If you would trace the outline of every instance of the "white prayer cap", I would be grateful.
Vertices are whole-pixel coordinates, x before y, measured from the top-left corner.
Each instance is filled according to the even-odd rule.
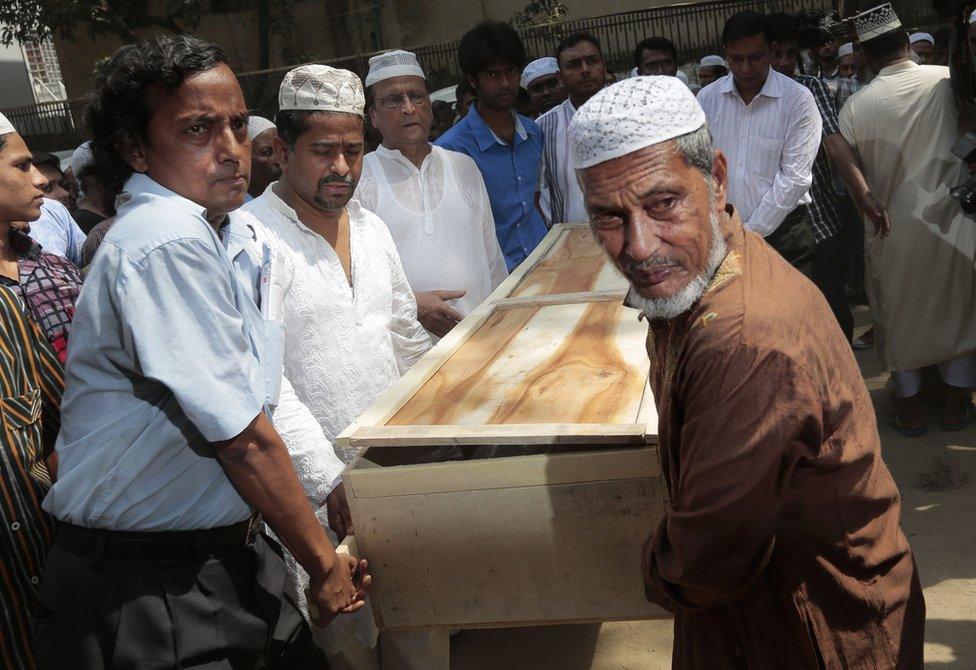
[[[843,44],[838,48],[837,55],[838,58],[844,58],[842,57],[853,55],[853,43],[848,42]]]
[[[1,112],[0,114],[0,135],[8,134],[13,132],[17,132],[13,125],[10,122]]]
[[[726,67],[726,63],[722,57],[717,55],[707,55],[700,60],[699,67],[700,68],[715,66]]]
[[[262,116],[252,116],[247,121],[247,139],[252,140],[269,128],[277,128],[273,121],[270,121]]]
[[[321,111],[338,112],[364,116],[365,99],[362,84],[358,76],[349,71],[318,64],[299,66],[288,72],[283,79],[279,93],[279,111]]]
[[[970,15],[969,19],[969,23],[976,23],[976,10],[974,10]]]
[[[634,67],[630,72],[629,77],[631,78],[639,76],[639,71],[638,67]]]
[[[523,70],[520,83],[522,88],[527,88],[530,83],[540,77],[558,73],[559,67],[556,58],[552,57],[544,57],[531,61]]]
[[[678,69],[675,76],[685,84],[689,86],[690,82],[688,76],[682,71]]]
[[[78,178],[83,169],[94,163],[94,157],[90,145],[90,141],[86,141],[74,150],[69,161],[69,166],[76,179]]]
[[[858,37],[862,43],[899,28],[903,25],[889,2],[860,13],[852,18]]]
[[[934,45],[935,43],[935,38],[931,34],[924,32],[913,33],[910,37],[910,43],[914,44],[918,42],[928,42]]]
[[[381,81],[395,77],[408,76],[415,76],[426,79],[425,75],[414,53],[402,50],[393,50],[369,58],[369,69],[365,81],[365,87],[369,87]]]
[[[571,122],[570,133],[572,161],[576,169],[584,169],[678,137],[700,129],[707,121],[701,106],[690,89],[677,78],[669,76],[641,76],[624,80],[601,90],[578,109]]]

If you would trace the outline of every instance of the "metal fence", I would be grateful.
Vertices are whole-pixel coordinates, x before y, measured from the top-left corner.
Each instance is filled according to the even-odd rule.
[[[745,10],[793,12],[830,9],[837,5],[836,0],[713,0],[706,2],[681,4],[563,22],[519,30],[528,54],[533,57],[551,54],[562,37],[578,31],[588,31],[600,39],[610,68],[616,72],[632,68],[632,51],[638,42],[649,36],[665,36],[676,44],[683,62],[719,51],[720,37],[725,20],[734,13]],[[82,140],[82,110],[86,101],[78,99],[64,102],[46,103],[4,111],[25,136],[31,137],[32,147],[39,149],[64,148],[74,146]],[[458,41],[410,48],[418,55],[433,89],[456,84],[462,77],[456,58]],[[240,74],[239,80],[249,106],[271,116],[277,108],[277,92],[285,73],[296,65]],[[893,0],[906,26],[928,25],[938,20],[926,0]],[[348,69],[364,77],[371,53],[327,60],[330,65]],[[858,3],[847,0],[846,9],[851,10]]]

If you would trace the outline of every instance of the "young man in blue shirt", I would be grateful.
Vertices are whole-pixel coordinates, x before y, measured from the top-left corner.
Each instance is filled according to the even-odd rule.
[[[546,226],[536,204],[538,174],[543,148],[543,132],[535,122],[516,112],[520,73],[526,59],[524,47],[516,31],[505,23],[484,21],[462,37],[458,54],[459,65],[477,94],[477,102],[471,105],[468,114],[437,140],[436,145],[466,154],[479,166],[488,191],[498,240],[510,272],[522,262],[546,234]]]

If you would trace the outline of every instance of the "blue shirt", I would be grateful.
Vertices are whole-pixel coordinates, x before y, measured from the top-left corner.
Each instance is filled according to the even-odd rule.
[[[504,142],[491,130],[478,113],[474,103],[466,116],[438,139],[436,145],[466,154],[474,160],[482,174],[489,196],[498,240],[510,272],[522,262],[547,233],[547,228],[535,204],[535,195],[543,145],[543,132],[536,123],[526,117],[516,114],[516,131],[513,146]]]
[[[86,236],[69,212],[60,202],[52,199],[45,198],[41,206],[41,214],[39,219],[30,223],[30,237],[40,244],[44,251],[66,258],[77,265],[81,264],[81,252]]]
[[[242,252],[249,233],[229,226],[222,242],[206,219],[203,208],[137,173],[124,187],[130,199],[119,208],[116,220],[91,265],[74,317],[66,365],[66,388],[62,403],[62,426],[56,446],[59,457],[58,479],[42,504],[56,518],[82,526],[121,530],[157,531],[208,528],[244,521],[251,513],[215,458],[210,443],[237,437],[269,403],[268,374],[263,363],[265,333],[253,295],[255,279],[254,258]],[[250,263],[250,267],[236,268],[232,258]]]

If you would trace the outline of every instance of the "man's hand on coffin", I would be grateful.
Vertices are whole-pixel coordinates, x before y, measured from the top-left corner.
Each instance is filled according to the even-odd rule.
[[[344,483],[340,483],[329,495],[326,500],[328,520],[329,525],[340,541],[349,535],[354,535],[350,511],[344,487]]]
[[[438,337],[443,337],[463,318],[462,314],[445,302],[465,296],[466,290],[435,290],[437,291],[421,292],[415,294],[418,307],[418,319],[423,327],[432,334]]]
[[[372,579],[368,572],[367,562],[345,554],[335,554],[335,561],[327,570],[316,574],[310,574],[310,584],[306,592],[309,614],[313,625],[324,629],[338,614],[350,614],[360,609],[364,604],[364,600],[371,586]]]

